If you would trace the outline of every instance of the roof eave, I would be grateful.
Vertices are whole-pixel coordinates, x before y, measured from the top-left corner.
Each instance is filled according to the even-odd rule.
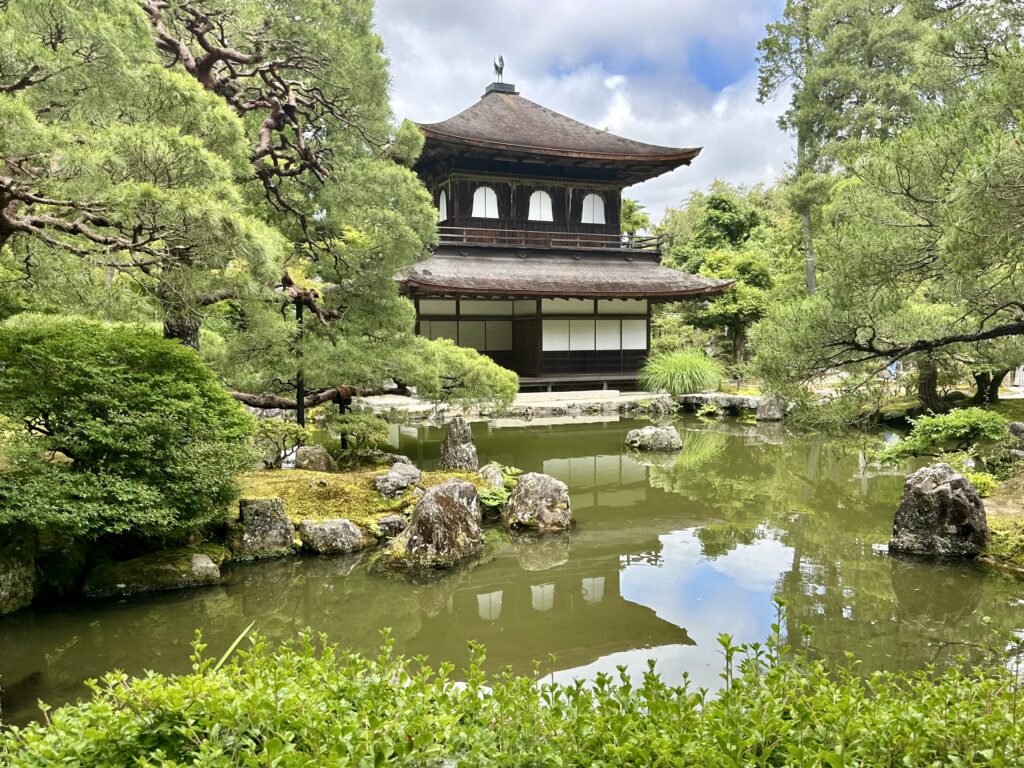
[[[480,139],[475,139],[442,132],[425,125],[418,125],[427,138],[432,138],[438,141],[463,146],[484,149],[499,150],[552,157],[562,157],[600,161],[612,161],[687,164],[700,154],[702,147],[688,148],[665,148],[665,152],[635,153],[609,153],[541,147]]]

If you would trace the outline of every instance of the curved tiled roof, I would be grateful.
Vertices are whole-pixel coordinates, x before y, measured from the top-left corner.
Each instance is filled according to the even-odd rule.
[[[530,153],[614,160],[630,160],[687,163],[700,153],[700,148],[679,148],[654,145],[628,139],[587,125],[535,103],[511,91],[489,90],[477,103],[449,119],[436,123],[419,125],[427,137],[447,142],[499,149],[517,150]]]
[[[418,295],[530,296],[572,298],[647,298],[668,300],[722,294],[734,281],[713,279],[681,272],[661,266],[656,260],[594,257],[550,256],[523,258],[511,253],[490,255],[438,254],[409,268],[399,279],[405,293]]]

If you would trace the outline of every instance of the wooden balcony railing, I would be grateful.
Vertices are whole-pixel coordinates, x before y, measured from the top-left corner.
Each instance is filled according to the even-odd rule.
[[[638,236],[580,232],[557,232],[447,226],[440,226],[438,230],[440,245],[462,245],[551,249],[573,249],[617,252],[626,251],[661,254],[663,236]]]

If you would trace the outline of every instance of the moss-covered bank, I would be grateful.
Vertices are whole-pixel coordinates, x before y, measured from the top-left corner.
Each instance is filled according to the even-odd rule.
[[[985,499],[986,515],[991,537],[984,554],[985,559],[993,564],[1024,573],[1024,472],[999,485],[995,493]]]

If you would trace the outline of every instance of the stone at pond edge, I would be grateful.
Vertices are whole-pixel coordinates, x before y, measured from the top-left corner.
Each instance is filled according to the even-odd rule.
[[[501,514],[501,522],[509,529],[530,529],[538,531],[558,531],[568,529],[572,524],[572,515],[568,490],[566,484],[548,475],[537,473],[526,473],[519,477],[507,505]]]
[[[366,547],[370,543],[358,527],[349,520],[344,518],[319,521],[304,520],[298,524],[298,533],[304,549],[321,554],[341,554],[350,553]]]
[[[30,604],[35,595],[36,585],[36,575],[35,558],[37,550],[37,535],[35,530],[27,526],[16,525],[0,528],[0,615],[17,610]]]
[[[496,462],[491,462],[478,470],[477,475],[491,488],[496,489],[500,489],[504,488],[504,475],[502,465]]]
[[[373,480],[376,489],[386,498],[396,498],[404,493],[410,487],[420,482],[422,475],[421,471],[413,465],[405,463],[395,463],[385,474],[377,476]]]
[[[906,478],[903,497],[895,515],[892,538],[889,545],[890,552],[929,555],[965,556],[972,557],[980,553],[988,541],[988,529],[983,502],[969,480],[946,464],[937,464],[917,470]]]
[[[319,445],[310,446],[300,446],[296,451],[294,465],[295,469],[322,472],[338,472],[337,464],[324,447]]]
[[[457,416],[452,419],[441,447],[439,470],[461,470],[476,471],[479,465],[477,453],[472,437],[471,428],[462,416]]]
[[[783,398],[776,396],[768,396],[762,398],[757,405],[756,418],[759,421],[780,421],[785,417],[788,406],[787,402]]]
[[[484,538],[476,488],[470,482],[452,479],[428,489],[418,503],[407,528],[392,541],[387,555],[393,565],[418,568],[450,568],[462,560],[479,554],[483,547]]]
[[[682,445],[681,437],[675,427],[662,427],[649,426],[631,430],[627,433],[626,442],[627,447],[641,451],[669,451],[681,449]]]
[[[86,579],[84,591],[90,597],[126,596],[150,592],[188,588],[218,583],[221,576],[219,568],[209,554],[187,549],[159,552],[126,561],[101,565],[95,568]]]
[[[239,501],[240,518],[239,522],[230,526],[228,536],[229,547],[239,558],[248,559],[275,557],[290,554],[294,551],[294,527],[285,513],[284,501],[278,497],[270,499],[243,499]]]
[[[376,521],[378,531],[381,539],[391,539],[403,532],[409,523],[404,516],[398,514],[394,514],[383,517]]]
[[[1008,430],[1011,436],[1017,439],[1020,444],[1024,445],[1024,422],[1011,422],[1008,426]]]

